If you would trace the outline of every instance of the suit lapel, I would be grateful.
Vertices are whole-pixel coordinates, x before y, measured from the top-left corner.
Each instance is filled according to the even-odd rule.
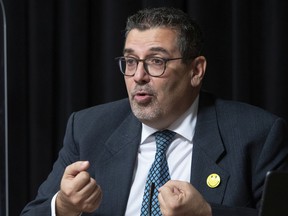
[[[229,178],[229,174],[220,167],[217,164],[225,153],[225,149],[219,132],[217,119],[214,102],[214,99],[202,92],[200,96],[199,107],[199,111],[197,117],[197,121],[193,143],[193,150],[191,178],[191,182],[196,189],[201,193],[208,202],[216,203],[220,203],[222,202],[226,186]],[[221,180],[220,185],[214,188],[209,187],[207,183],[207,179],[209,175],[214,173],[220,176]]]
[[[98,211],[100,215],[124,215],[132,181],[133,172],[137,155],[137,152],[141,137],[141,123],[135,118],[133,114],[130,114],[126,119],[114,132],[109,138],[105,144],[105,149],[101,157],[99,165],[95,168],[96,172],[97,180],[103,189],[103,197],[101,205]]]

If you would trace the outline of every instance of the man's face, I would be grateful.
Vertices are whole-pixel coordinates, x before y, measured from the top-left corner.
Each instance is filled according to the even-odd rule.
[[[200,81],[195,82],[197,74],[193,70],[197,70],[195,64],[195,60],[188,64],[184,64],[181,59],[177,60],[169,61],[166,64],[166,69],[163,75],[159,77],[152,77],[146,72],[143,66],[143,62],[139,62],[135,75],[131,77],[125,76],[125,82],[132,110],[135,116],[142,122],[147,125],[158,129],[162,129],[166,128],[170,125],[186,111],[190,107],[198,93],[200,86]],[[129,57],[133,57],[139,59],[145,59],[149,57],[172,58],[177,58],[182,57],[177,44],[177,36],[175,31],[167,28],[154,28],[149,30],[141,31],[134,29],[129,32],[126,39],[124,50],[124,56]]]

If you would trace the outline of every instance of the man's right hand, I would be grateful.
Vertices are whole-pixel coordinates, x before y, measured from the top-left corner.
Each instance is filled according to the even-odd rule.
[[[56,216],[67,216],[65,215],[73,216],[79,216],[83,212],[92,212],[96,210],[99,206],[101,202],[102,198],[102,192],[100,186],[96,183],[95,179],[91,178],[88,172],[86,171],[89,167],[89,161],[78,161],[66,167],[66,168],[61,181],[60,191],[58,193],[56,200]]]

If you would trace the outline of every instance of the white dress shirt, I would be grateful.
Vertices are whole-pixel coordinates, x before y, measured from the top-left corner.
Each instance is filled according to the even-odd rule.
[[[176,132],[175,138],[167,149],[166,155],[170,176],[172,180],[178,180],[190,182],[191,172],[193,145],[192,141],[194,135],[197,118],[199,95],[188,110],[175,122],[167,129]],[[157,130],[146,125],[142,124],[141,142],[138,151],[137,159],[134,170],[133,181],[126,209],[125,216],[133,216],[141,214],[141,208],[145,185],[149,170],[154,160],[156,151],[156,146],[155,137],[150,135],[157,131]],[[55,194],[51,202],[51,208],[52,216],[56,216],[55,209],[55,203],[57,194]]]

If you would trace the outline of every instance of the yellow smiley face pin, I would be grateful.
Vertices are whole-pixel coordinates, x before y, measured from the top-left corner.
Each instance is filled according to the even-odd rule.
[[[215,188],[220,184],[221,180],[220,176],[218,174],[214,173],[213,173],[208,176],[206,181],[207,185],[211,188]]]

